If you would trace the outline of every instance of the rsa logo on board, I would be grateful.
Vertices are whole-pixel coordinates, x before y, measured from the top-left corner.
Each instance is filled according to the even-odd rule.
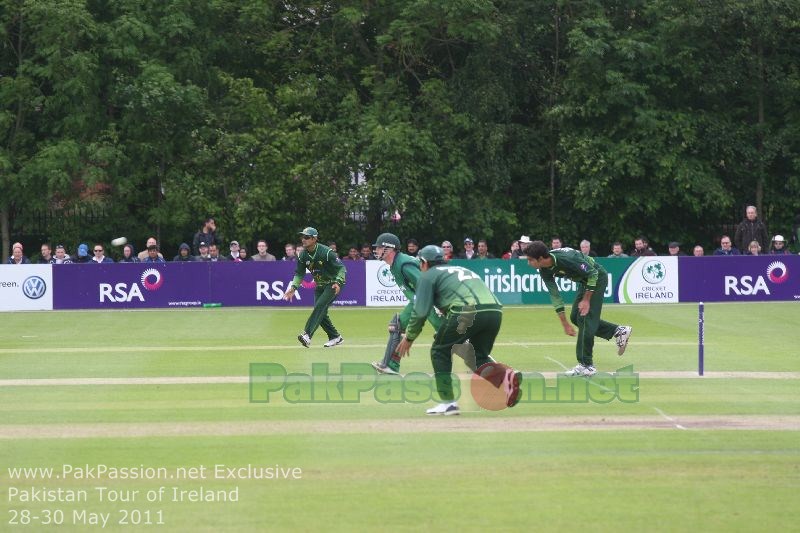
[[[146,291],[156,291],[163,285],[164,279],[163,274],[154,268],[149,268],[143,272],[140,279],[140,283],[127,284],[122,282],[114,284],[102,283],[99,284],[99,301],[102,303],[108,302],[115,303],[130,302],[134,300],[141,302],[145,301],[142,288]]]
[[[781,284],[785,282],[789,279],[789,274],[786,265],[780,261],[774,261],[768,265],[764,276],[760,275],[756,276],[724,276],[724,285],[725,295],[756,295],[760,293],[767,295],[771,294],[766,279],[772,284]]]

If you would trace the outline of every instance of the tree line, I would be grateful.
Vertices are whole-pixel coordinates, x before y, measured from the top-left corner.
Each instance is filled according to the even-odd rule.
[[[12,240],[28,238],[73,243],[122,236],[143,241],[149,234],[175,246],[195,233],[206,214],[215,216],[224,237],[252,242],[266,236],[274,251],[309,223],[321,230],[321,238],[349,244],[369,240],[386,228],[423,242],[485,238],[497,252],[522,233],[546,238],[556,233],[572,244],[586,237],[601,249],[644,233],[656,247],[672,241],[710,245],[742,218],[745,205],[755,204],[772,233],[787,233],[800,209],[800,4],[795,0],[561,0],[535,2],[490,0],[297,1],[235,0],[0,0],[0,229],[4,251]],[[105,214],[101,217],[69,216],[77,210]]]

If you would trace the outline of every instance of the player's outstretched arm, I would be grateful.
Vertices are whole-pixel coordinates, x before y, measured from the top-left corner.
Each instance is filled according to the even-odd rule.
[[[565,334],[572,336],[576,336],[576,331],[573,326],[569,322],[566,317],[565,313],[563,310],[557,314],[562,324]]]

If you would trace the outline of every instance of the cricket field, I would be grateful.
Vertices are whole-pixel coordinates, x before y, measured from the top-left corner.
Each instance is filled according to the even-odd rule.
[[[321,329],[308,350],[295,340],[311,310],[231,308],[181,310],[1,313],[0,345],[0,529],[7,531],[556,531],[776,531],[798,529],[794,515],[800,491],[800,303],[705,304],[705,375],[699,378],[697,305],[605,305],[603,317],[635,328],[626,354],[618,358],[614,343],[597,339],[594,362],[603,379],[559,381],[556,374],[575,365],[575,339],[564,335],[551,306],[507,307],[493,357],[525,372],[526,393],[518,406],[500,411],[482,410],[470,394],[470,379],[461,360],[453,368],[461,377],[461,416],[427,417],[424,410],[431,406],[429,347],[433,332],[428,324],[401,368],[406,377],[377,380],[367,365],[383,356],[392,309],[332,308],[331,315],[346,343],[326,350]]]

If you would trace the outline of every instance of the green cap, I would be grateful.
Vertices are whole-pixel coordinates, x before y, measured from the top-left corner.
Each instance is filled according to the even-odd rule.
[[[373,245],[373,247],[386,247],[395,249],[399,249],[401,247],[399,238],[395,235],[391,233],[383,233],[377,237],[376,241]]]
[[[441,263],[445,262],[443,249],[438,246],[434,245],[427,245],[418,252],[418,257],[421,261],[432,264]]]
[[[311,227],[306,227],[299,233],[302,235],[313,237],[317,237],[318,236],[318,232],[315,228]]]

